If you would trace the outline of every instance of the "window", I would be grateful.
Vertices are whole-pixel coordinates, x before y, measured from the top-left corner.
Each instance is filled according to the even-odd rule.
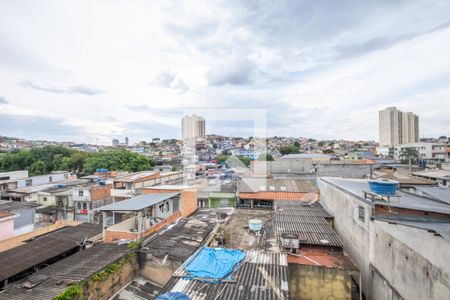
[[[82,190],[81,190],[78,192],[79,196],[83,196],[84,194]]]
[[[47,197],[43,197],[43,201],[47,201]]]
[[[84,201],[83,206],[83,210],[86,210],[87,209],[87,205]]]
[[[32,186],[32,181],[33,180],[30,179],[26,180],[26,186]]]
[[[81,208],[81,203],[79,202],[77,202],[77,209],[80,210]]]
[[[365,208],[361,206],[359,206],[358,209],[358,216],[361,221],[365,222]]]
[[[53,179],[51,175],[49,178],[49,182],[52,183],[53,181]]]

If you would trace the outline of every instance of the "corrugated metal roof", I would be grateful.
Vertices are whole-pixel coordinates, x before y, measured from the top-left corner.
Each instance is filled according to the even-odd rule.
[[[180,219],[177,224],[166,231],[153,236],[143,247],[144,252],[162,260],[168,254],[169,258],[175,261],[183,262],[197,250],[205,239],[215,226],[217,217],[215,211],[207,209],[209,210],[200,210],[187,219]]]
[[[314,204],[314,206],[308,206],[304,205],[292,206],[287,209],[278,209],[275,211],[274,222],[274,229],[278,239],[280,240],[283,234],[295,234],[299,236],[300,244],[340,247],[344,246],[337,234],[325,218],[331,215],[322,207],[320,205]]]
[[[111,263],[119,259],[130,251],[127,245],[104,244],[100,244],[84,250],[80,251],[75,254],[39,271],[25,279],[13,284],[7,286],[4,292],[0,294],[0,299],[17,300],[48,299],[52,299],[66,288],[68,284],[80,281],[90,276],[104,268]],[[39,283],[31,289],[22,287],[25,282],[32,283]]]
[[[174,192],[170,193],[164,193],[148,194],[135,197],[104,206],[97,209],[99,211],[138,211],[143,209],[154,205],[158,203],[176,196],[180,194],[180,192]]]
[[[270,200],[287,200],[310,201],[314,201],[319,199],[319,195],[315,193],[283,192],[267,192],[245,193],[241,193],[239,194],[239,198],[244,199]]]
[[[102,226],[97,224],[84,223],[77,226],[64,228],[39,237],[23,245],[1,252],[0,253],[0,281],[2,281],[43,263],[64,253],[77,248],[85,239],[102,233]]]
[[[282,179],[258,178],[244,178],[239,181],[238,189],[240,193],[250,193],[267,191],[276,192],[282,192],[305,193],[319,193],[318,189],[314,180],[304,180]]]
[[[162,293],[169,291],[186,293],[192,300],[200,299],[205,300],[224,299],[222,300],[249,299],[256,299],[260,300],[271,299],[289,299],[287,260],[286,254],[280,253],[269,253],[258,250],[246,251],[246,257],[244,261],[233,275],[235,282],[231,282],[216,284],[182,278],[173,277],[165,286]],[[178,270],[175,276],[182,276]]]

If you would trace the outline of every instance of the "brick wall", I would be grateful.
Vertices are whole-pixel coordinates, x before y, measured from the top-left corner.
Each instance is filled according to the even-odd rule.
[[[197,190],[193,189],[187,189],[182,191],[181,196],[181,214],[184,218],[189,216],[196,211],[198,207],[197,196]]]
[[[110,184],[103,186],[99,186],[101,185],[92,188],[91,193],[91,199],[92,201],[104,199],[105,198],[111,196],[111,191],[112,185]]]

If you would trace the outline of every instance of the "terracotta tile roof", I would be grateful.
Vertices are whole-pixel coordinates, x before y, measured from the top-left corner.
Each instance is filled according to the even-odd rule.
[[[242,199],[246,199],[269,200],[288,200],[305,201],[309,201],[318,200],[320,194],[314,193],[307,193],[285,192],[270,192],[262,191],[264,192],[250,193],[239,193],[239,197]]]

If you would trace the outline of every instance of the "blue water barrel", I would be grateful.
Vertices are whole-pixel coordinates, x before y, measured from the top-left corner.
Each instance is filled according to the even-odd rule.
[[[379,195],[384,196],[386,195],[391,196],[395,195],[399,185],[400,184],[396,181],[384,179],[380,179],[380,180],[368,180],[369,186],[372,192]]]

